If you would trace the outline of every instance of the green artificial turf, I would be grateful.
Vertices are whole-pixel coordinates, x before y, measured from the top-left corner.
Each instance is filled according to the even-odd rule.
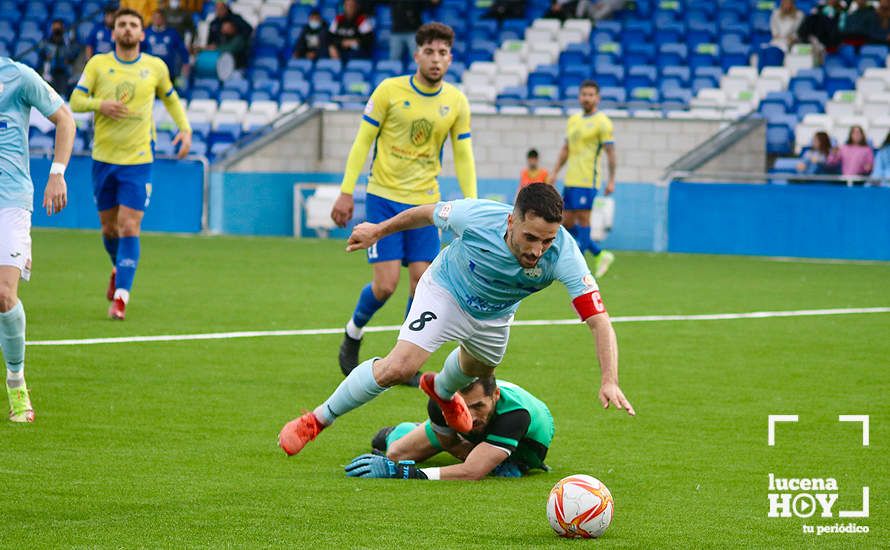
[[[525,387],[551,406],[557,431],[547,461],[554,470],[518,480],[488,479],[478,483],[347,479],[341,467],[369,447],[370,438],[380,426],[424,418],[425,400],[420,391],[399,387],[341,419],[298,456],[288,459],[276,446],[276,433],[286,421],[321,402],[342,378],[336,363],[339,334],[169,342],[28,347],[27,375],[37,415],[34,425],[0,424],[0,465],[4,510],[0,518],[0,547],[256,547],[355,548],[573,547],[671,548],[734,547],[793,548],[804,546],[866,548],[888,545],[890,480],[890,313],[757,319],[617,323],[622,388],[637,410],[635,419],[615,410],[603,411],[595,399],[599,381],[592,339],[585,326],[514,327],[508,353],[497,375]],[[144,237],[140,266],[125,323],[107,321],[104,293],[110,267],[97,233],[35,230],[33,279],[19,291],[28,313],[28,341],[255,330],[334,328],[343,326],[371,272],[360,255],[345,255],[342,242],[255,238]],[[600,282],[604,299],[612,317],[890,306],[890,264],[808,263],[737,257],[619,253],[612,271]],[[577,473],[593,474],[609,487],[615,499],[614,523],[598,541],[565,541],[551,533],[544,510],[549,489],[560,477]],[[834,518],[767,518],[768,473],[781,477],[834,477],[841,488]],[[564,289],[558,283],[523,304],[517,319],[566,319],[574,316]],[[869,534],[803,535],[801,525],[868,524]],[[405,285],[373,321],[374,325],[399,324],[404,311]],[[362,357],[385,354],[397,335],[387,332],[367,335]],[[767,415],[799,414],[799,423],[778,425],[776,447],[767,447]],[[870,414],[870,446],[862,447],[860,425],[837,423],[838,414]],[[858,510],[863,484],[870,487],[871,518],[836,518],[839,509]],[[427,368],[437,371],[448,349],[436,353]]]

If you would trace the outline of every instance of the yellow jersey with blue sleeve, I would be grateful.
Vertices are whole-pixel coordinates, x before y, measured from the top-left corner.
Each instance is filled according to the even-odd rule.
[[[601,156],[604,146],[613,143],[613,126],[611,120],[604,114],[600,112],[587,115],[578,113],[571,116],[567,123],[567,137],[568,151],[567,170],[565,180],[565,187],[597,188],[601,187],[602,172],[600,168]]]
[[[170,78],[166,64],[159,58],[143,53],[132,61],[123,61],[113,52],[94,56],[87,62],[82,75],[71,97],[70,105],[73,111],[95,111],[94,139],[92,159],[106,163],[121,165],[149,164],[153,159],[151,145],[156,133],[152,115],[155,98],[160,98],[181,131],[191,131],[186,115]],[[108,100],[122,102],[130,112],[122,119],[113,119],[98,112],[101,102]]]
[[[369,125],[375,133],[373,159],[367,192],[396,202],[415,205],[436,203],[441,199],[437,179],[442,167],[442,154],[445,141],[450,135],[455,151],[455,164],[459,182],[465,196],[476,198],[476,177],[470,142],[471,137],[469,104],[463,93],[449,83],[443,82],[437,90],[423,87],[412,75],[389,78],[380,83],[373,93],[364,110],[362,126]],[[340,190],[351,195],[364,159],[351,154]],[[360,128],[358,141],[365,132],[365,128]]]

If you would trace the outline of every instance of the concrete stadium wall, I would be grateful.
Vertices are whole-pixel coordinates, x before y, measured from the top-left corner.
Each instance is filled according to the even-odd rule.
[[[230,172],[294,172],[341,173],[359,125],[361,112],[324,112],[289,132],[228,168]],[[473,143],[477,166],[477,174],[480,179],[516,179],[525,161],[525,153],[531,147],[539,150],[544,168],[551,168],[565,139],[565,116],[474,115],[472,122]],[[682,155],[704,142],[719,129],[722,123],[718,121],[673,119],[655,119],[614,117],[613,121],[618,163],[618,181],[655,183],[661,177],[666,167]],[[451,148],[446,144],[443,176],[454,176]],[[761,136],[760,152],[763,156],[765,139]]]

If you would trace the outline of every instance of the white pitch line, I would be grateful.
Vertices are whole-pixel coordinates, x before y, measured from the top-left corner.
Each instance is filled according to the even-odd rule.
[[[31,341],[26,343],[30,346],[66,346],[150,342],[162,342],[284,336],[308,336],[334,334],[341,334],[344,328],[325,328],[323,329],[310,329],[263,331],[250,331],[192,334],[74,339]],[[699,321],[770,318],[858,314],[890,313],[890,307],[875,307],[871,308],[851,308],[775,311],[690,315],[663,315],[614,317],[610,320],[615,323],[682,321]],[[514,322],[512,326],[551,326],[580,324],[579,319],[560,319],[558,320],[523,320]],[[390,325],[386,326],[367,327],[364,332],[391,332],[398,331],[402,325]]]

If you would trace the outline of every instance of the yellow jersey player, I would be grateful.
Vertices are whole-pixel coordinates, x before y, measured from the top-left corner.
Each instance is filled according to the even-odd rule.
[[[563,197],[566,211],[564,225],[574,237],[582,252],[591,251],[595,258],[595,275],[598,279],[605,274],[614,259],[613,254],[600,248],[590,237],[590,217],[595,197],[602,184],[601,155],[604,150],[607,156],[609,173],[604,195],[608,196],[614,191],[617,162],[613,139],[613,128],[611,120],[604,114],[597,111],[600,98],[598,85],[589,79],[580,85],[579,100],[583,112],[570,116],[567,125],[567,138],[561,150],[555,167],[547,182],[553,185],[560,170],[568,160]]]
[[[71,108],[77,112],[91,111],[95,113],[95,124],[92,171],[94,195],[99,213],[104,244],[114,266],[106,297],[111,303],[109,317],[123,321],[140,254],[139,235],[144,212],[149,202],[151,190],[152,143],[155,132],[152,114],[155,98],[160,98],[180,130],[172,142],[179,145],[178,158],[186,157],[191,144],[191,129],[164,62],[159,58],[140,52],[140,44],[144,37],[142,16],[132,9],[121,9],[115,13],[112,34],[115,45],[114,51],[94,56],[89,60],[70,100]]]
[[[373,144],[374,153],[367,191],[366,214],[368,222],[378,223],[414,206],[432,204],[440,200],[437,178],[441,170],[442,152],[446,138],[451,138],[458,181],[465,197],[475,198],[477,194],[474,160],[471,144],[470,113],[467,99],[458,89],[443,80],[452,59],[453,29],[440,23],[428,23],[419,28],[415,36],[416,48],[414,58],[418,68],[414,75],[387,78],[376,88],[366,106],[358,133],[349,155],[339,197],[332,210],[332,219],[342,228],[353,216],[353,193],[358,176]],[[373,281],[362,289],[353,314],[348,322],[339,352],[339,364],[345,376],[357,365],[363,329],[375,313],[395,291],[400,277],[400,266],[407,266],[411,277],[407,312],[410,308],[417,282],[440,250],[439,230],[431,226],[397,233],[382,239],[368,250],[367,261],[373,265]]]

